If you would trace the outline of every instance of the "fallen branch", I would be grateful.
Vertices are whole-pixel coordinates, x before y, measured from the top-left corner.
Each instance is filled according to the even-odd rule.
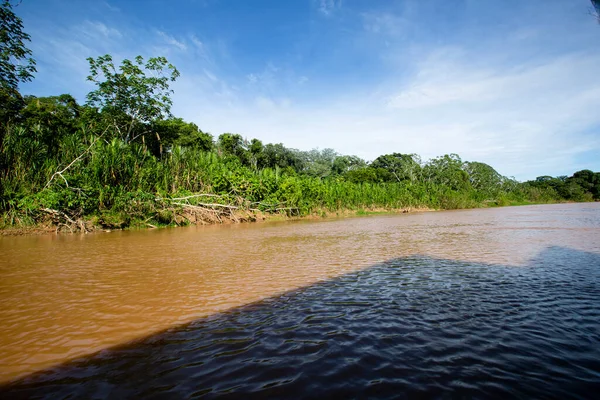
[[[188,207],[192,208],[196,207],[200,208],[205,207],[218,208],[237,209],[241,208],[240,207],[215,203],[198,203],[194,205],[187,204],[185,203],[175,202],[171,202],[172,204],[177,205],[184,207]]]
[[[98,140],[105,134],[107,130],[105,130],[102,134],[95,139],[86,150],[63,169],[54,173],[44,187],[44,189],[48,188],[51,183],[56,176],[57,175],[58,175],[64,180],[67,187],[68,187],[68,183],[67,181],[62,174],[63,173],[68,169],[76,162],[80,160],[86,153],[88,153]]]
[[[206,197],[213,197],[222,198],[223,196],[215,194],[194,194],[196,195],[185,196],[187,197],[173,198],[166,198],[168,199],[158,197],[157,200],[163,200],[172,201],[170,200],[180,201],[189,199],[193,198]]]
[[[57,218],[63,218],[69,222],[74,225],[78,224],[65,213],[61,211],[47,208],[42,208],[41,211],[43,211],[49,214],[53,215]]]

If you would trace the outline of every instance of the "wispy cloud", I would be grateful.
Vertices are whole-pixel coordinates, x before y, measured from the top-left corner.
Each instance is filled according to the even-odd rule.
[[[597,151],[600,155],[600,136],[573,135],[591,126],[600,126],[600,115],[595,110],[600,101],[600,83],[594,83],[596,67],[600,65],[600,56],[594,53],[575,53],[559,57],[546,64],[535,63],[505,67],[474,68],[470,66],[471,53],[437,49],[420,61],[413,77],[407,80],[405,87],[396,89],[393,79],[387,82],[388,91],[375,90],[358,93],[345,93],[318,108],[306,103],[288,102],[286,107],[282,107],[270,97],[260,97],[257,101],[247,102],[242,95],[224,114],[214,105],[197,105],[211,110],[211,116],[203,121],[212,131],[227,125],[224,130],[235,131],[269,141],[282,141],[291,146],[307,149],[312,146],[333,147],[343,152],[373,159],[387,150],[422,154],[425,159],[451,152],[460,153],[465,159],[483,161],[495,166],[504,174],[522,178],[571,168],[580,152]]]
[[[186,51],[187,49],[187,45],[182,41],[176,39],[172,36],[162,31],[158,30],[157,33],[158,35],[163,41],[165,43],[175,47],[182,51]]]
[[[201,50],[204,49],[204,45],[202,41],[199,39],[198,39],[196,35],[192,34],[190,37],[190,41],[199,49]]]
[[[80,27],[80,31],[85,35],[87,35],[95,39],[106,39],[121,38],[122,36],[121,32],[117,28],[109,27],[103,23],[98,21],[92,21],[86,20]]]
[[[114,5],[109,3],[108,1],[105,1],[101,3],[109,10],[113,12],[118,12],[122,11],[118,7]]]

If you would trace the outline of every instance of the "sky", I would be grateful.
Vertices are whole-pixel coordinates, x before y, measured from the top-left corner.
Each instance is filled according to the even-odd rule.
[[[197,124],[203,131],[217,135],[227,132],[303,150],[332,148],[342,154],[355,155],[368,160],[394,152],[419,154],[423,160],[456,152],[463,160],[490,163],[499,173],[525,181],[541,175],[569,175],[580,169],[600,170],[600,24],[590,15],[591,1],[587,0],[171,0],[24,0],[13,10],[23,19],[25,31],[32,36],[29,45],[37,62],[36,80],[21,86],[22,93],[43,96],[70,93],[82,103],[94,84],[85,81],[90,69],[86,58],[109,54],[118,62],[138,56],[165,56],[182,74],[173,85],[173,114]]]

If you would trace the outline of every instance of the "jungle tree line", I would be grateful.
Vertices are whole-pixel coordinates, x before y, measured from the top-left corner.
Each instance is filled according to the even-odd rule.
[[[173,116],[170,84],[179,77],[179,71],[163,57],[145,59],[141,56],[116,64],[110,55],[87,59],[91,68],[88,80],[96,85],[81,105],[69,94],[47,97],[21,96],[18,84],[32,80],[37,66],[26,44],[30,39],[9,1],[4,0],[0,8],[2,20],[0,58],[0,208],[4,225],[35,223],[47,218],[86,230],[81,221],[88,219],[99,225],[124,227],[143,220],[146,224],[190,222],[190,212],[201,213],[203,219],[218,221],[221,214],[235,210],[258,210],[264,212],[294,211],[300,214],[323,210],[420,207],[455,208],[566,200],[587,201],[600,199],[600,174],[583,169],[570,177],[542,177],[523,183],[503,176],[485,163],[463,161],[457,154],[448,154],[423,162],[418,155],[399,153],[386,154],[368,162],[356,156],[342,155],[331,149],[304,151],[289,148],[280,143],[263,143],[257,139],[248,140],[239,134],[224,133],[215,138],[195,124]],[[176,217],[185,214],[188,222]]]

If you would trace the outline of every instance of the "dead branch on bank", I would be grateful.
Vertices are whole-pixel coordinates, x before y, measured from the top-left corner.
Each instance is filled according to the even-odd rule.
[[[39,210],[47,214],[51,217],[53,222],[57,226],[56,231],[57,233],[62,225],[63,226],[67,227],[71,233],[78,230],[84,233],[88,233],[88,229],[86,226],[84,221],[80,218],[74,219],[74,217],[70,216],[65,212],[48,208],[42,208]]]
[[[71,166],[81,159],[89,152],[96,143],[106,132],[108,128],[107,128],[97,137],[96,137],[84,152],[77,157],[63,169],[54,173],[44,187],[44,189],[48,188],[54,179],[57,175],[61,177],[65,183],[66,186],[69,187],[69,185],[66,179],[62,174],[68,170]],[[82,189],[75,188],[74,189],[80,190]]]
[[[285,207],[285,204],[270,204],[262,202],[252,202],[238,195],[222,195],[207,193],[202,193],[182,197],[170,198],[156,197],[155,200],[169,206],[165,207],[176,213],[191,223],[223,223],[225,219],[233,222],[254,221],[263,213],[284,213],[287,215],[299,215],[299,209],[295,207]],[[209,198],[214,198],[216,202],[204,202],[196,201],[202,197]],[[261,205],[263,209],[255,208]],[[172,207],[178,207],[178,210]]]

